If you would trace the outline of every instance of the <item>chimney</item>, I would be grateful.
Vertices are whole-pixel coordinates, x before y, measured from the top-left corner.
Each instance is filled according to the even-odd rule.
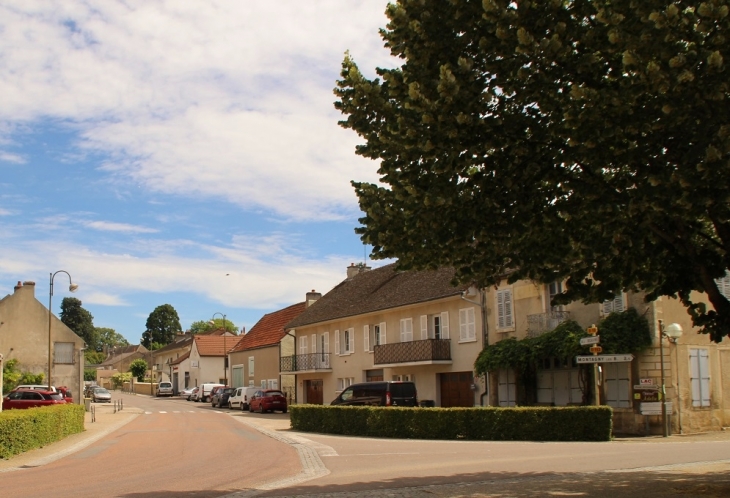
[[[321,293],[317,292],[313,289],[312,291],[307,293],[306,295],[305,306],[307,308],[313,304],[319,299],[322,297]]]
[[[347,269],[347,278],[349,279],[360,273],[371,270],[371,268],[364,263],[359,263],[356,265],[352,263]]]
[[[21,281],[18,281],[15,287],[14,288],[15,291],[19,290],[23,285]]]

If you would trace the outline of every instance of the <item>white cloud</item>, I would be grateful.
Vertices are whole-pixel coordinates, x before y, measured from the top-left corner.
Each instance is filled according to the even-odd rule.
[[[13,214],[13,212],[7,209],[1,208],[0,209],[0,216],[9,216]]]
[[[7,152],[4,151],[0,151],[0,162],[6,162],[18,164],[25,164],[27,160],[20,155]]]
[[[357,209],[350,179],[376,181],[375,164],[354,155],[355,133],[338,128],[333,91],[344,51],[350,48],[364,69],[380,65],[393,65],[376,31],[387,21],[383,13],[387,2],[327,0],[314,2],[288,1],[263,3],[216,1],[191,4],[183,2],[105,2],[92,7],[82,3],[32,3],[20,0],[0,5],[0,93],[5,97],[0,112],[0,131],[20,122],[30,123],[46,118],[72,122],[78,129],[82,149],[112,155],[105,168],[117,181],[138,183],[153,192],[199,196],[220,197],[222,188],[228,201],[246,208],[261,209],[290,219],[330,219],[353,215]]]
[[[104,231],[128,233],[156,233],[158,230],[150,228],[131,225],[132,224],[110,222],[108,221],[86,221],[81,223],[86,227],[97,230]]]
[[[91,304],[106,306],[128,306],[127,302],[118,296],[104,292],[97,291],[95,292],[84,292],[83,302],[85,306]]]

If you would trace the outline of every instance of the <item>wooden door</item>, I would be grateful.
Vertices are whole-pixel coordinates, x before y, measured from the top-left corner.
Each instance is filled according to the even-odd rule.
[[[316,379],[314,380],[309,380],[305,381],[306,387],[306,397],[305,402],[309,404],[316,404],[323,405],[323,381],[320,379]]]
[[[469,407],[474,406],[474,395],[472,389],[473,377],[471,372],[455,372],[451,373],[445,373],[440,375],[441,394],[441,407]]]

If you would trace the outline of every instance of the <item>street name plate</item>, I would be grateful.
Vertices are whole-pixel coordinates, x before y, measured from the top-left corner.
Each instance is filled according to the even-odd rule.
[[[585,337],[580,339],[580,345],[583,346],[595,344],[598,344],[600,341],[600,336],[593,336],[591,337]]]
[[[620,354],[618,355],[608,355],[586,356],[576,356],[576,363],[602,363],[625,362],[631,362],[634,357],[630,354]]]

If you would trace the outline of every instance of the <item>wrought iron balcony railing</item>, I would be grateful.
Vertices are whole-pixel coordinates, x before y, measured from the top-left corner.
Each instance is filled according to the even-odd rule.
[[[312,353],[310,354],[303,354],[285,357],[280,357],[280,372],[292,372],[318,370],[326,370],[331,368],[330,363],[330,353]]]
[[[378,345],[374,347],[374,365],[414,362],[440,361],[451,360],[450,351],[450,340],[446,339],[429,339],[415,341]]]
[[[561,323],[568,320],[570,313],[566,311],[549,311],[551,312],[527,315],[528,328],[527,333],[528,337],[535,337],[553,330]]]

